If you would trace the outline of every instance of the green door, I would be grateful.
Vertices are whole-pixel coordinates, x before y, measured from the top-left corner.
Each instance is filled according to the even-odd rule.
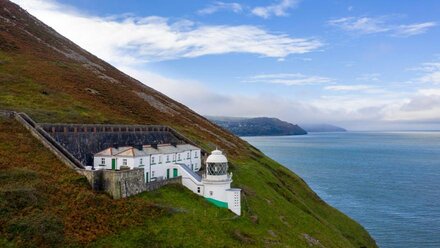
[[[112,170],[116,170],[116,159],[112,159]]]
[[[170,177],[170,169],[167,169],[167,179],[171,178]]]
[[[173,171],[173,177],[177,177],[178,176],[178,172],[177,168],[174,168]]]

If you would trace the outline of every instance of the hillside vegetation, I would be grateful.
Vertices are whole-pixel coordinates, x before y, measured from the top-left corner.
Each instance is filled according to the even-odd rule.
[[[296,175],[237,137],[205,119],[181,104],[131,78],[67,40],[17,6],[5,0],[0,0],[0,109],[23,111],[39,122],[153,124],[169,125],[193,140],[205,149],[211,150],[217,146],[226,152],[231,161],[231,169],[234,174],[233,186],[243,189],[242,201],[243,215],[237,218],[231,212],[214,206],[180,186],[167,186],[157,191],[119,200],[112,200],[105,194],[93,192],[85,179],[64,165],[16,122],[0,117],[0,247],[60,246],[83,247],[238,247],[242,246],[277,247],[376,247],[375,242],[360,225],[324,202]]]

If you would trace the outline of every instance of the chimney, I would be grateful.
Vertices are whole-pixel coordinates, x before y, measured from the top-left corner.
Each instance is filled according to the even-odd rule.
[[[151,143],[151,147],[155,149],[158,149],[158,144],[157,143],[153,143],[152,145]]]
[[[135,148],[141,151],[142,149],[143,151],[143,145],[141,144],[137,144],[133,146],[135,147],[133,148]]]
[[[117,143],[113,143],[113,146],[112,147],[116,149],[120,148],[119,147],[119,144]]]

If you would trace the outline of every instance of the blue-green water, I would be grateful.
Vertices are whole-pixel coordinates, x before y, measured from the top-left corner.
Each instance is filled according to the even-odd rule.
[[[348,132],[346,133],[313,133],[303,136],[263,137],[245,137],[244,139],[261,150],[267,155],[289,168],[303,178],[315,192],[319,194],[324,200],[359,222],[367,229],[377,242],[380,247],[440,247],[440,132]]]

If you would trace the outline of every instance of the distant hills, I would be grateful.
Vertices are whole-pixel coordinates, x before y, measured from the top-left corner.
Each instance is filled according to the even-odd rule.
[[[207,116],[205,117],[222,127],[239,136],[271,136],[294,135],[304,135],[310,132],[344,132],[348,130],[334,125],[326,124],[304,124],[296,125],[276,118],[262,117],[252,118]]]
[[[346,132],[347,130],[341,127],[336,126],[328,124],[301,124],[301,127],[305,129],[308,132]]]
[[[297,125],[274,118],[263,117],[253,118],[227,117],[217,117],[207,116],[208,119],[214,122],[218,125],[239,136],[269,136],[292,135],[303,135],[307,134],[307,131]]]

